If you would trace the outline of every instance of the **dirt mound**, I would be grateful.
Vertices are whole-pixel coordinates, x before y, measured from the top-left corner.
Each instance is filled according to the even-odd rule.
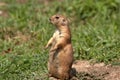
[[[77,60],[79,61],[75,61],[72,67],[76,69],[77,72],[76,77],[77,75],[77,80],[120,80],[120,66],[105,65],[104,63],[97,63],[93,64],[88,61],[81,61]]]

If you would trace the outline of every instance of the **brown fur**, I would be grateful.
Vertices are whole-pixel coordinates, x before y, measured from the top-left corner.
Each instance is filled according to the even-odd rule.
[[[69,28],[68,25],[69,24],[67,19],[64,16],[60,15],[53,15],[50,19],[50,21],[54,26],[55,24],[56,30],[53,35],[48,42],[45,48],[48,48],[50,45],[51,47],[49,54],[48,69],[50,76],[57,78],[61,80],[68,80],[70,77],[70,72],[73,61],[73,50],[71,42],[71,33]]]

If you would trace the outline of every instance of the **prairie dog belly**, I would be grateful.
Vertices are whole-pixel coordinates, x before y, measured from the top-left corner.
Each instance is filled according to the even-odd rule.
[[[52,45],[49,53],[49,57],[48,66],[48,70],[50,73],[50,74],[58,76],[55,74],[57,73],[57,69],[58,65],[55,64],[58,64],[58,61],[56,57],[59,52],[58,50],[56,51],[51,51],[51,48],[52,50],[59,39],[60,33],[58,30],[56,30],[53,35],[54,41],[53,40]]]
[[[60,31],[58,30],[56,30],[53,35],[54,41],[53,43],[52,41],[52,45],[50,51],[53,47],[54,48],[55,45],[59,39],[60,35]]]

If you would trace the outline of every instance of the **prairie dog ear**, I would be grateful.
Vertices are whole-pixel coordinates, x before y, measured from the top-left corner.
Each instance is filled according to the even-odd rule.
[[[62,24],[63,26],[67,26],[69,23],[67,19],[62,19]]]
[[[73,18],[68,18],[67,17],[68,23],[71,23],[72,19]]]
[[[67,24],[68,26],[71,22],[71,18],[67,18],[66,21],[67,19]]]

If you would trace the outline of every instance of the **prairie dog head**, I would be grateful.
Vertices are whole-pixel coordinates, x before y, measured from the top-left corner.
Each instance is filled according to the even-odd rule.
[[[61,15],[55,14],[57,15],[52,15],[54,16],[50,17],[50,22],[58,28],[62,26],[68,26],[69,22],[68,22],[67,18]]]

